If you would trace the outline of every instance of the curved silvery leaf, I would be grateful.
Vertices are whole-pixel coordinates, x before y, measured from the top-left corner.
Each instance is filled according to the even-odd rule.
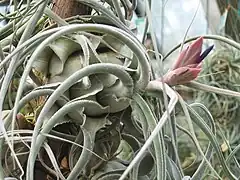
[[[116,64],[123,65],[124,62],[119,58],[118,59],[117,54],[111,51],[109,52],[99,53],[99,57],[102,63],[111,63]]]
[[[52,57],[49,68],[50,77],[48,83],[62,82],[70,76],[75,72],[84,67],[84,59],[83,55],[79,52],[78,52],[71,54],[65,62],[64,66],[60,63],[58,57],[55,55]],[[60,73],[58,70],[62,68],[63,68]]]
[[[45,84],[34,89],[34,90],[45,89],[52,89],[53,90],[57,88],[61,83],[59,82],[55,82],[57,83],[51,83]]]
[[[105,63],[110,63],[122,65],[126,67],[129,67],[133,69],[127,69],[130,71],[135,72],[136,68],[137,70],[137,65],[138,63],[136,58],[136,62],[133,62],[132,57],[131,59],[129,58],[123,57],[123,56],[118,53],[120,53],[125,55],[124,52],[121,52],[117,53],[107,49],[106,52],[101,52],[103,53],[95,54],[97,53],[93,51],[89,51],[91,52],[91,58],[90,63],[100,63],[98,62]],[[128,48],[129,52],[130,50],[126,45],[123,47]]]
[[[82,62],[84,67],[88,65],[89,65],[90,54],[88,46],[87,39],[84,35],[80,35],[78,34],[76,35],[72,35],[76,41],[80,46],[83,52],[83,60]]]
[[[134,156],[134,152],[132,148],[127,142],[128,141],[122,140],[121,141],[121,142],[118,148],[118,152],[117,150],[118,153],[117,158],[121,159],[120,160],[128,163],[132,158]]]
[[[133,105],[133,104],[135,102],[131,101],[132,112],[131,117],[131,122],[132,128],[129,130],[133,136],[133,131],[131,131],[131,129],[135,129],[138,134],[135,134],[139,136],[134,136],[139,139],[140,137],[141,139],[141,140],[145,141],[148,137],[148,124],[146,123],[146,119],[144,115],[141,111],[136,111],[138,110],[134,108],[134,106],[138,106],[137,104]]]
[[[3,118],[3,120],[7,119],[9,114],[11,113],[11,110],[3,110],[2,112],[3,116],[2,114]],[[7,128],[10,130],[11,128],[12,127]],[[1,131],[0,133],[2,133]]]
[[[138,57],[134,54],[133,55],[132,60],[128,60],[130,59],[126,60],[126,63],[128,63],[128,61],[131,61],[131,65],[130,63],[129,68],[133,69],[133,70],[137,71],[137,70],[139,67]]]
[[[100,80],[98,81],[102,81],[101,82],[105,88],[108,87],[109,87],[115,84],[115,83],[118,78],[115,76],[111,74],[95,74],[95,76]]]
[[[94,175],[93,170],[93,169],[98,170],[100,170],[102,165],[105,165],[107,161],[111,159],[112,160],[115,156],[117,152],[116,152],[119,146],[121,140],[121,136],[116,127],[116,126],[113,127],[111,126],[116,124],[114,123],[113,123],[109,125],[106,125],[106,127],[97,133],[94,148],[94,152],[104,159],[100,159],[99,157],[93,156],[87,165],[85,170],[86,172],[86,174],[91,174],[90,176]],[[102,160],[105,159],[106,159],[106,161]],[[115,160],[118,161],[118,159]]]
[[[127,45],[123,45],[120,49],[119,52],[120,54],[124,54],[124,57],[127,57],[127,59],[132,60],[133,56],[133,53]]]
[[[84,114],[88,116],[99,116],[109,112],[110,111],[110,107],[108,106],[103,107],[103,106],[98,103],[93,101],[91,104],[87,104],[83,109],[84,109]],[[75,99],[74,99],[71,101],[70,102],[78,101],[82,99],[83,98],[77,98]],[[75,112],[75,109],[74,110]]]
[[[152,169],[155,164],[154,160],[150,153],[148,152],[147,151],[144,155],[144,158],[143,156],[142,160],[139,165],[138,174],[139,176],[143,176],[146,175],[151,172]]]
[[[126,88],[120,80],[117,80],[115,84],[112,86],[108,88],[103,89],[103,91],[99,92],[97,95],[97,101],[101,104],[105,106],[110,106],[110,112],[113,113],[121,111],[125,109],[129,106],[130,100],[131,99],[127,98],[131,93],[128,88]]]
[[[2,114],[3,118],[4,119],[8,116],[11,111],[12,110],[3,110],[2,112],[3,116]]]
[[[99,46],[101,42],[103,36],[90,35],[92,36],[88,37],[88,38],[92,44],[92,47],[95,49],[97,49]]]
[[[184,180],[190,180],[193,179],[189,176],[185,176],[181,179]]]
[[[56,83],[52,83],[43,85],[38,87],[34,89],[35,91],[38,90],[45,90],[43,89],[47,90],[51,90],[50,89],[54,90],[62,83],[58,82]],[[69,91],[65,91],[63,95],[61,96],[64,97],[56,101],[56,105],[60,107],[64,106],[70,99],[69,96]]]
[[[144,176],[139,176],[138,179],[141,180],[150,180],[150,178],[146,175]]]
[[[121,65],[126,67],[126,71],[129,72],[130,75],[132,75],[132,74],[137,72],[137,68],[138,62],[136,58],[135,57],[136,61],[137,62],[133,62],[133,60],[130,60],[126,58],[124,58],[117,54],[113,52],[104,52],[106,53],[102,53],[98,54],[98,57],[102,63],[109,63]]]
[[[49,61],[48,74],[49,77],[50,75],[50,79],[53,77],[62,73],[64,64],[61,61],[59,57],[55,54],[54,53]],[[52,81],[49,82],[52,83]]]
[[[81,124],[83,122],[85,114],[84,116],[84,108],[82,107],[78,109],[76,109],[73,111],[68,113],[68,117],[72,118],[71,119],[71,121],[76,122],[74,123]]]
[[[124,165],[117,161],[114,161],[114,158],[112,161],[108,161],[107,164],[98,170],[91,179],[94,180],[98,180],[103,178],[108,175],[115,174],[119,174],[119,175],[124,171],[126,167]]]
[[[76,34],[77,35],[72,35],[72,36],[81,47],[81,48],[83,52],[83,61],[80,62],[83,64],[83,67],[87,67],[85,66],[89,65],[90,54],[89,50],[88,43],[89,40],[84,35]],[[84,77],[83,79],[83,83],[87,85],[89,84],[89,80],[88,77]]]
[[[64,106],[70,99],[69,90],[68,90],[64,92],[63,95],[66,99],[59,99],[56,101],[56,105],[58,105],[60,107]]]
[[[49,47],[47,47],[49,46],[45,47],[44,51],[38,56],[34,62],[32,67],[39,72],[40,72],[45,76],[47,76],[48,72],[48,70],[49,62],[53,54],[53,50]]]
[[[136,122],[134,122],[136,117],[135,116],[134,118],[135,114],[140,114],[136,112],[134,112],[134,108],[133,110],[130,106],[122,112],[123,114],[121,116],[121,121],[124,125],[124,131],[122,131],[126,134],[130,134],[136,138],[141,142],[144,140],[143,136],[143,132],[137,128],[136,127]]]
[[[121,141],[121,135],[119,131],[119,127],[115,127],[115,129],[111,130],[110,134],[109,132],[110,137],[109,140],[110,138],[111,149],[109,151],[109,156],[112,157],[116,156],[117,151]],[[112,125],[111,123],[110,127]],[[105,130],[108,131],[108,129]],[[115,123],[114,121],[113,123]]]
[[[123,141],[124,139],[131,147],[134,152],[138,151],[141,146],[139,141],[133,136],[129,134],[122,134]]]
[[[137,68],[138,60],[137,58],[134,58],[134,56],[136,57],[128,46],[123,43],[114,37],[113,36],[105,35],[104,34],[103,39],[104,41],[119,53],[120,54],[116,54],[115,52],[115,56],[117,59],[121,59],[122,62],[125,67],[129,67],[133,69],[135,69]]]
[[[111,52],[109,51],[116,53],[116,57],[124,59],[123,58],[129,59],[132,58],[133,53],[127,45],[125,45],[119,41],[119,42],[122,46],[123,47],[119,49],[121,50],[118,50],[113,47],[106,41],[102,38],[107,35],[106,34],[104,35],[98,36],[100,35],[96,35],[89,33],[85,32],[81,32],[81,34],[83,34],[87,37],[88,37],[87,41],[89,42],[90,40],[91,44],[91,48],[96,50],[97,48],[101,50],[99,51],[103,52],[104,49],[106,53],[107,52]],[[115,43],[117,43],[117,38]],[[129,67],[125,65],[123,65],[126,67]],[[124,64],[126,64],[125,62]]]
[[[76,164],[70,173],[68,177],[71,179],[71,178],[76,179],[80,172],[85,166],[89,159],[91,158],[94,145],[95,137],[96,132],[107,124],[109,124],[109,120],[108,120],[104,117],[95,118],[84,116],[84,119],[83,124],[81,127],[83,134],[84,139],[84,143],[83,145],[84,147],[80,156]],[[78,100],[80,101],[75,101],[67,103],[67,104],[59,109],[43,126],[39,135],[37,139],[35,148],[37,149],[37,153],[40,150],[41,146],[46,138],[43,134],[48,134],[55,125],[55,124],[59,122],[59,118],[66,115],[74,109],[80,107],[84,107],[88,104],[91,104],[95,102],[84,100]],[[37,154],[34,154],[33,158],[35,162]],[[94,128],[91,127],[96,127]]]
[[[49,71],[51,72],[52,76],[62,73],[63,69],[64,69],[64,65],[69,56],[76,51],[81,49],[79,45],[79,44],[68,38],[64,37],[61,37],[59,38],[51,43],[50,43],[49,47],[54,51],[55,55],[55,56],[52,57],[49,66]]]
[[[89,47],[90,59],[89,64],[91,64],[100,63],[101,61],[101,60],[98,53],[96,51],[96,46],[94,46],[92,42],[89,42],[91,41],[87,39],[87,42]]]
[[[129,58],[130,59],[132,58],[133,54],[133,52],[123,43],[116,38],[112,36],[106,34],[103,36],[103,40],[107,43],[113,48],[119,52],[120,54],[124,54],[124,56]]]
[[[86,119],[84,121],[82,126],[81,127],[83,134],[84,140],[84,144],[83,144],[85,148],[83,149],[81,154],[78,160],[70,173],[68,177],[70,179],[75,179],[79,176],[81,172],[85,167],[90,160],[92,156],[92,153],[89,151],[93,151],[96,132],[108,124],[109,124],[109,120],[108,119],[104,117],[100,118],[101,117],[96,118],[88,117],[86,115]],[[87,148],[88,150],[84,149]]]
[[[107,106],[104,107],[100,105],[100,104],[96,102],[97,103],[92,103],[92,105],[86,106],[84,108],[84,113],[89,116],[98,116],[102,115],[106,113],[109,113],[110,109],[110,108],[111,107]]]
[[[124,54],[124,56],[125,57],[126,57],[125,54],[128,52],[121,52],[117,50],[113,47],[103,40],[107,45],[107,47],[101,47],[101,48],[103,52],[99,53],[96,52],[96,46],[94,46],[92,42],[91,43],[89,39],[86,39],[90,48],[89,47],[90,57],[91,55],[90,64],[92,64],[101,62],[104,63],[110,63],[122,65],[124,64],[124,59],[120,54]],[[128,48],[129,51],[132,51],[126,46],[125,44],[125,48]],[[117,40],[116,41],[117,43]]]
[[[130,96],[132,92],[131,91],[133,90],[128,89],[118,78],[116,82],[113,86],[112,86],[108,88],[104,88],[103,91],[102,90],[99,94],[98,92],[98,97],[105,96],[105,95],[109,95],[113,94],[117,96],[115,97],[129,97],[129,94]]]
[[[137,177],[148,175],[152,170],[155,164],[155,162],[153,158],[149,152],[147,151],[146,150],[144,154],[142,154],[141,158],[135,165],[132,171],[131,175],[131,179],[140,179]],[[139,152],[138,151],[134,153],[136,154],[135,155]]]
[[[103,175],[103,176],[98,179],[99,180],[106,180],[119,179],[121,175],[120,173],[123,171],[119,171],[115,170],[117,171],[110,172]],[[126,180],[128,180],[127,178]]]
[[[138,176],[143,176],[148,174],[152,169],[155,163],[154,160],[149,152],[146,151],[142,156],[141,158],[135,166],[132,173],[132,179],[137,179]],[[136,155],[141,147],[140,143],[135,137],[128,134],[122,134],[122,137],[127,143],[131,148],[134,152]],[[134,158],[134,154],[131,158],[131,159]]]
[[[43,126],[47,121],[48,123],[48,121],[53,115],[54,114],[59,110],[59,106],[56,104],[54,104],[51,108],[47,114],[44,119],[44,123]],[[58,122],[54,127],[60,124],[70,122],[70,120],[71,119],[67,118],[67,116],[63,116],[62,118],[61,116],[61,120],[60,118]],[[37,116],[34,118],[37,119]]]
[[[5,175],[11,175],[15,177],[19,177],[21,173],[20,169],[17,167],[13,167],[15,166],[13,162],[12,158],[9,154],[9,156],[5,156],[4,161],[5,161],[4,165]],[[28,156],[28,154],[26,153],[28,150],[28,148],[25,143],[21,142],[16,142],[15,140],[14,147],[15,153],[18,154],[18,158],[20,163],[23,165],[26,163]],[[7,154],[11,153],[9,151],[9,147],[6,145],[4,145],[3,150],[1,153]],[[22,141],[24,140],[19,140]],[[12,179],[14,180],[14,178]]]
[[[70,149],[68,157],[69,165],[69,169],[72,170],[76,163],[78,158],[80,155],[82,151],[82,148],[73,144]],[[82,130],[80,129],[78,133],[77,132],[77,136],[74,138],[74,142],[78,144],[82,144],[84,140]],[[94,155],[93,157],[95,157]]]
[[[128,67],[132,69],[135,70],[131,72],[130,70],[129,73],[134,80],[136,80],[140,78],[141,74],[141,67],[139,65],[138,59],[136,55],[133,55],[133,61],[132,59],[130,66]]]
[[[105,147],[106,143],[103,143],[101,139],[100,139],[98,135],[96,135],[96,139],[94,143],[94,147],[93,151],[99,156],[92,156],[91,158],[84,169],[84,174],[87,175],[92,174],[92,169],[95,169],[105,162],[104,159],[108,159],[106,157],[108,153],[106,150],[107,148]],[[70,170],[72,170],[77,161],[78,158],[82,152],[82,148],[78,147],[79,146],[72,145],[71,149],[69,153],[69,166]],[[82,131],[80,131],[75,140],[75,143],[82,144],[83,140],[84,140],[83,137]],[[101,157],[103,158],[98,158]]]
[[[115,94],[104,94],[106,95],[102,95],[98,96],[97,94],[97,100],[101,105],[105,106],[109,106],[109,112],[112,113],[118,112],[123,110],[127,108],[130,104],[130,99],[126,97],[122,97],[118,98]]]
[[[182,179],[182,176],[178,166],[176,164],[167,154],[166,159],[167,165],[167,169],[169,173],[169,176],[173,179],[180,179],[178,180]]]
[[[99,92],[103,90],[104,87],[103,86],[99,78],[98,78],[94,75],[93,75],[89,77],[90,82],[88,87],[84,86],[86,85],[81,81],[74,85],[70,88],[70,98],[72,99],[80,97],[82,99],[87,98],[91,96],[95,95]]]

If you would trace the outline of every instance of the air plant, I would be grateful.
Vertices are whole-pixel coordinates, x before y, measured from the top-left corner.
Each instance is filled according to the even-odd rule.
[[[4,119],[0,125],[1,130],[0,149],[0,180],[5,177],[14,176],[20,179],[32,180],[36,177],[74,180],[79,178],[100,179],[152,179],[165,180],[168,174],[173,179],[181,179],[186,178],[178,157],[177,145],[176,122],[172,125],[173,132],[167,140],[163,128],[169,128],[165,125],[173,120],[170,117],[178,101],[181,104],[191,130],[189,135],[193,137],[196,148],[204,159],[192,177],[194,179],[201,179],[204,175],[204,169],[213,167],[209,161],[212,157],[212,151],[214,150],[222,167],[224,175],[231,179],[235,179],[239,174],[233,174],[226,163],[216,140],[215,124],[207,125],[204,120],[213,121],[208,110],[202,106],[206,117],[202,118],[196,110],[200,105],[188,105],[181,98],[170,86],[192,82],[201,70],[200,63],[213,47],[211,47],[201,54],[202,39],[207,37],[200,38],[187,49],[183,51],[171,71],[164,76],[164,82],[153,79],[155,73],[151,71],[148,54],[145,49],[128,26],[126,22],[134,10],[136,1],[121,0],[121,2],[126,12],[126,19],[121,15],[120,4],[106,1],[108,9],[105,5],[92,0],[77,0],[94,9],[93,15],[72,17],[64,21],[48,8],[48,1],[31,2],[9,16],[16,19],[0,29],[0,55],[1,59],[0,66],[1,74],[0,119]],[[20,78],[17,89],[16,95],[11,95],[14,104],[14,108],[4,109],[4,103],[8,104],[5,98],[9,92],[9,87],[14,78],[18,67],[22,67],[23,71],[19,74]],[[199,128],[205,133],[209,141],[209,147],[205,155],[200,147],[192,126],[192,122],[196,123]],[[163,104],[162,93],[167,94],[165,110],[162,114],[154,108],[158,105]],[[210,36],[211,38],[223,41],[240,49],[240,45],[226,38],[215,36]],[[218,93],[226,92],[225,94],[240,97],[239,93],[218,89]],[[57,23],[42,30],[41,22],[46,25],[49,19]],[[29,78],[33,88],[28,91],[23,90]],[[19,121],[25,122],[23,129],[15,124]],[[204,88],[208,90],[205,85],[199,84],[196,88]],[[29,110],[26,105],[36,102]],[[30,129],[25,123],[31,124]],[[216,171],[215,176],[221,177]]]

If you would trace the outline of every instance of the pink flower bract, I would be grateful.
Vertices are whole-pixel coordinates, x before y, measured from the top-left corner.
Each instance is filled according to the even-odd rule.
[[[201,70],[201,63],[204,58],[208,55],[213,48],[214,47],[213,45],[208,48],[201,54],[203,41],[203,37],[201,37],[194,41],[194,42],[181,52],[176,62],[173,66],[173,67],[168,73],[164,75],[164,82],[171,86],[181,84],[183,84],[195,79],[197,77]]]

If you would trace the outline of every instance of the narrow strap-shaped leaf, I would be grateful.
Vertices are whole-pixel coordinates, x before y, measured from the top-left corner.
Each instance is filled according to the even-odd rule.
[[[165,153],[164,143],[162,133],[159,131],[156,135],[156,136],[153,140],[153,141],[155,152],[156,163],[158,171],[157,172],[157,179],[159,180],[163,180],[166,178],[165,169],[166,166]],[[151,131],[152,132],[154,131],[156,126],[156,122],[157,122],[153,113],[150,108],[142,97],[138,94],[134,94],[133,97],[133,98],[142,110],[144,114],[146,117],[149,128]],[[147,146],[145,144],[145,148],[142,148],[133,160],[125,171],[122,175],[119,180],[124,180],[128,173],[139,160],[144,153]],[[146,140],[150,142],[152,141]]]
[[[199,103],[196,103],[189,105],[194,108],[195,107],[201,108],[206,114],[206,118],[207,118],[212,130],[212,131],[215,136],[216,132],[216,129],[213,118],[212,117],[210,113],[207,109],[206,107]],[[192,178],[194,180],[202,179],[204,175],[204,172],[207,167],[207,163],[203,160],[202,161],[198,168],[193,175]],[[206,150],[205,155],[206,159],[211,159],[213,154],[213,147],[210,142]]]
[[[179,180],[182,179],[182,174],[178,167],[175,163],[176,162],[173,162],[171,158],[167,155],[166,156],[166,164],[167,170],[171,179],[175,180],[176,178],[176,180],[179,179]]]

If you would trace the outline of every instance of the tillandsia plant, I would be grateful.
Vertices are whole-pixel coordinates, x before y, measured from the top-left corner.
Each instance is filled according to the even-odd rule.
[[[0,179],[11,177],[28,180],[43,179],[65,179],[69,180],[84,179],[98,180],[109,179],[122,179],[141,180],[156,179],[160,180],[171,179],[189,179],[182,166],[178,152],[177,127],[192,138],[194,144],[202,159],[195,172],[191,175],[191,179],[201,179],[206,175],[207,170],[211,170],[217,178],[237,179],[240,174],[231,170],[225,160],[215,136],[216,132],[215,124],[209,111],[201,104],[194,104],[188,105],[171,86],[180,84],[207,91],[214,91],[221,94],[240,97],[238,92],[211,87],[200,83],[193,82],[200,70],[199,64],[212,48],[207,49],[201,56],[202,42],[205,37],[223,41],[240,50],[239,44],[226,38],[218,36],[204,36],[190,45],[188,49],[182,52],[173,69],[163,77],[164,81],[154,80],[155,75],[150,68],[150,59],[145,48],[136,37],[131,28],[130,23],[131,16],[136,6],[136,0],[106,1],[99,2],[94,0],[76,0],[92,9],[91,14],[63,19],[50,9],[50,1],[27,1],[26,7],[18,3],[18,9],[2,18],[10,20],[8,24],[0,29],[0,71],[1,75],[0,118],[1,137],[0,142]],[[179,126],[175,120],[173,111],[178,101],[186,116],[190,131],[186,131]],[[208,146],[206,150],[201,148],[194,132],[193,122],[201,129],[208,139]],[[214,153],[217,157],[222,168],[220,173],[214,170],[210,162]],[[199,108],[204,112],[200,117]],[[125,15],[120,11],[123,6]],[[165,131],[170,130],[170,135]],[[171,75],[176,73],[180,76]]]

